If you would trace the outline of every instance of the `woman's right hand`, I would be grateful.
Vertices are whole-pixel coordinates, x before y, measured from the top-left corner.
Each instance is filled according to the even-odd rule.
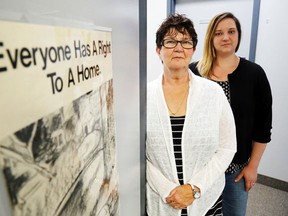
[[[193,203],[194,199],[193,192],[191,186],[192,185],[186,184],[184,185],[182,185],[178,186],[171,191],[169,195],[166,199],[166,202],[172,207],[176,209],[181,209],[185,208]]]

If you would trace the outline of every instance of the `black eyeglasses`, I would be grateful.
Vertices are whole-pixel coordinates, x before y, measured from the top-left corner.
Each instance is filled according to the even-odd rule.
[[[191,40],[184,40],[180,41],[172,39],[164,39],[162,43],[162,45],[166,48],[171,49],[176,47],[178,43],[180,43],[182,47],[182,48],[186,49],[190,49],[193,48],[193,41]]]

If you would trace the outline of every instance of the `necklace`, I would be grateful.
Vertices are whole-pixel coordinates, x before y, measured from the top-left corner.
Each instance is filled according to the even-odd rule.
[[[182,106],[183,103],[185,99],[188,94],[189,90],[189,85],[186,91],[180,104],[179,103],[179,107],[177,108],[175,112],[172,112],[172,111],[169,107],[167,102],[167,107],[171,115],[174,116],[177,114]]]

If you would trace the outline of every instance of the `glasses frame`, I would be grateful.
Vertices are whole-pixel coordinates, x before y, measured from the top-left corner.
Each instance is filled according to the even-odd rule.
[[[179,42],[181,46],[183,49],[190,49],[194,48],[194,45],[193,40],[182,40],[168,39],[164,39],[162,42],[162,46],[163,46],[168,49],[172,49],[175,48],[178,44]],[[167,40],[171,41],[175,41],[176,43],[174,47],[166,47],[164,44],[165,40],[166,42]],[[192,43],[192,47],[190,48],[183,47],[183,44],[181,43],[185,42],[189,42],[191,41]]]

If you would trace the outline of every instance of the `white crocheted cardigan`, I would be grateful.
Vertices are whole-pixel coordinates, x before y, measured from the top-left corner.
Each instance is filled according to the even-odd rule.
[[[190,71],[190,86],[184,126],[182,136],[182,154],[183,162],[184,182],[198,186],[201,190],[201,198],[196,200],[188,208],[188,215],[193,216],[199,216],[204,215],[209,210],[219,197],[223,190],[225,182],[224,172],[230,163],[236,151],[236,137],[234,119],[230,106],[222,89],[217,83],[197,76]],[[165,199],[174,188],[179,185],[174,155],[171,126],[168,109],[166,105],[162,87],[162,80],[163,74],[158,79],[148,84],[147,97],[147,137],[146,141],[147,181],[147,211],[149,216],[175,216],[180,215],[180,211],[171,207],[166,203]]]

